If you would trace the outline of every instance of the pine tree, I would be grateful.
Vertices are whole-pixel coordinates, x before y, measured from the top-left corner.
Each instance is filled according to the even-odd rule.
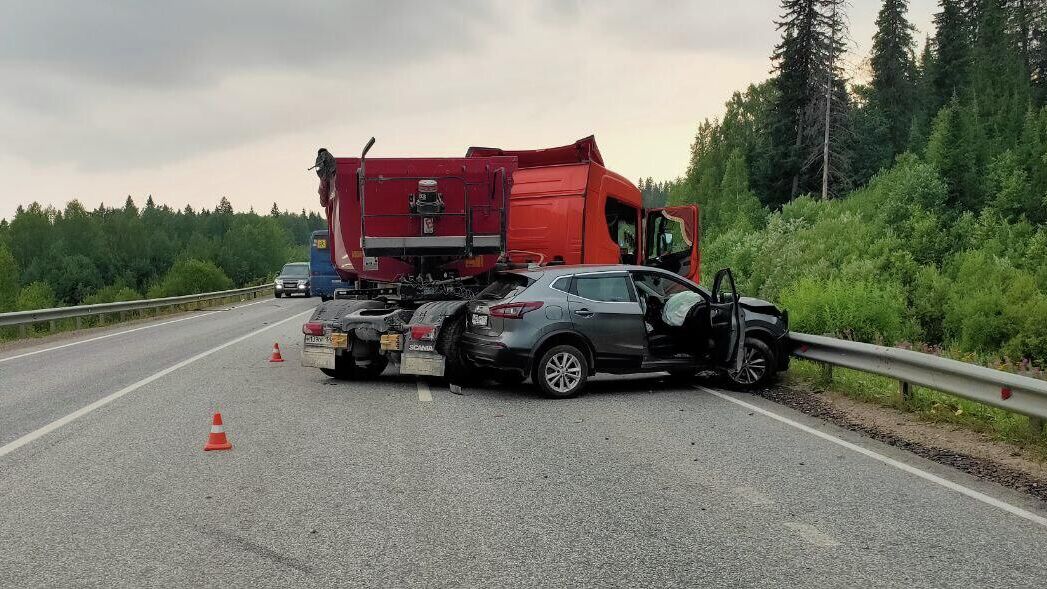
[[[873,38],[871,97],[871,104],[884,114],[889,126],[889,139],[893,154],[902,152],[908,142],[912,125],[916,100],[913,25],[907,20],[908,0],[885,0],[876,21],[877,30]]]
[[[0,312],[11,311],[15,309],[15,301],[18,293],[20,272],[15,258],[4,244],[0,242],[0,273],[4,278],[0,283]]]
[[[224,196],[222,196],[219,203],[216,207],[215,212],[217,214],[232,214],[233,210],[232,206],[229,200]]]
[[[980,171],[985,167],[981,151],[985,141],[972,113],[973,108],[965,108],[958,98],[954,98],[948,105],[940,110],[934,121],[926,152],[927,161],[937,167],[948,187],[948,205],[968,210],[979,210],[984,203],[985,198],[982,183],[982,175]]]
[[[1044,77],[1047,72],[1047,47],[1045,47],[1047,28],[1047,0],[1010,0],[1007,13],[1009,34],[1016,44],[1020,62],[1030,82],[1030,91],[1034,106],[1038,107],[1042,105],[1047,96]]]
[[[1020,43],[1008,32],[1008,11],[1006,5],[1007,0],[978,0],[976,30],[971,73],[971,90],[979,121],[983,127],[993,153],[999,153],[1014,146],[1021,134],[1029,101],[1029,85],[1028,76],[1020,56]]]
[[[844,0],[781,0],[782,19],[776,23],[783,36],[772,57],[777,75],[775,82],[778,93],[771,120],[772,148],[778,164],[778,172],[772,186],[776,194],[766,197],[769,204],[778,205],[802,193],[820,191],[823,168],[827,162],[832,185],[836,190],[845,189],[849,181],[849,157],[843,149],[844,142],[833,140],[845,135],[849,105],[846,84],[839,58],[846,50],[846,29],[842,11]],[[826,129],[829,133],[830,157],[824,158]]]
[[[274,202],[271,208],[270,212],[270,216],[274,218],[276,218],[280,216],[280,212],[278,206],[276,202]]]
[[[935,67],[935,58],[932,39],[926,38],[917,66],[915,88],[914,115],[907,145],[909,150],[915,152],[923,152],[929,132],[930,121],[934,113],[935,97],[933,78]]]
[[[940,0],[941,11],[933,17],[936,28],[934,44],[936,51],[933,69],[931,73],[931,83],[934,90],[934,100],[931,109],[936,109],[948,103],[952,97],[961,93],[966,87],[970,58],[969,49],[971,41],[970,29],[960,0]]]

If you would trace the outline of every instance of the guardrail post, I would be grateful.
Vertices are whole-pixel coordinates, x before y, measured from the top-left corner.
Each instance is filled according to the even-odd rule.
[[[905,381],[898,381],[899,389],[899,396],[902,403],[908,403],[912,399],[912,395],[911,384]]]
[[[831,383],[833,379],[833,365],[826,363],[822,363],[820,366],[820,378],[822,382],[827,383]]]
[[[24,339],[27,335],[27,328],[26,324],[20,324],[18,330],[19,334],[19,338],[20,338]]]
[[[49,331],[52,332],[56,331],[56,321],[54,320],[50,320],[49,323]]]
[[[1044,419],[1039,417],[1035,417],[1029,416],[1029,427],[1033,436],[1040,437],[1044,432]]]
[[[82,318],[78,315],[75,319],[75,326],[76,330],[80,330],[82,327]]]

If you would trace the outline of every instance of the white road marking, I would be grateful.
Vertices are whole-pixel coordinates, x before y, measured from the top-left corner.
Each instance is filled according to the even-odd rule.
[[[836,539],[812,525],[798,522],[784,522],[784,526],[796,532],[800,538],[817,547],[828,548],[839,546],[840,544]]]
[[[81,344],[88,343],[126,334],[189,320],[208,316],[215,313],[224,312],[221,310],[217,310],[209,312],[173,320],[148,325],[122,331],[110,333],[83,340],[75,341],[52,347],[28,352],[12,356],[0,358],[0,363],[73,346]],[[231,308],[238,309],[268,301],[262,300]]]
[[[986,504],[1000,509],[1031,522],[1047,527],[1047,518],[1013,505],[957,483],[886,456],[856,444],[849,442],[754,405],[717,391],[700,386],[695,386],[700,390],[815,436],[871,458]]]
[[[420,402],[432,402],[433,400],[430,389],[427,383],[421,380],[417,380],[417,384],[418,398]]]
[[[315,311],[310,309],[233,339],[208,350],[200,353],[125,387],[78,410],[71,413],[0,447],[0,458],[33,441],[71,422],[173,372],[226,348],[241,342],[261,333]]]

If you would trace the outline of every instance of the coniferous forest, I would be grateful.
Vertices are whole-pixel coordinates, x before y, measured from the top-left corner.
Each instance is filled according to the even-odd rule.
[[[308,261],[308,241],[311,230],[327,227],[323,217],[316,213],[279,211],[275,205],[268,216],[235,212],[224,196],[214,210],[173,209],[165,205],[156,205],[150,196],[140,209],[129,195],[123,207],[105,207],[87,211],[77,200],[70,201],[62,211],[35,203],[17,209],[12,220],[0,220],[0,312],[171,296],[230,289],[267,280],[288,260]]]
[[[733,94],[722,117],[699,125],[685,178],[663,183],[643,182],[648,200],[667,190],[669,204],[698,203],[702,209],[704,277],[725,266],[733,267],[744,293],[778,302],[790,310],[793,330],[888,344],[918,343],[958,354],[1039,364],[1047,357],[1047,0],[941,0],[931,36],[918,40],[908,18],[908,0],[883,0],[872,48],[855,80],[850,79],[838,56],[848,50],[845,0],[782,0],[772,78]]]

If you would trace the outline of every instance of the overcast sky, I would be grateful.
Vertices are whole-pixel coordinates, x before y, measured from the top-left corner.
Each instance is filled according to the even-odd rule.
[[[0,22],[0,217],[11,217],[17,204],[35,200],[60,206],[74,197],[93,209],[98,203],[121,204],[129,193],[141,204],[147,194],[168,205],[212,208],[223,194],[238,208],[268,211],[273,201],[288,209],[318,209],[315,174],[305,172],[320,145],[339,155],[356,155],[369,136],[378,138],[372,156],[461,155],[469,145],[533,148],[561,145],[594,133],[609,167],[629,177],[675,178],[685,172],[689,146],[699,120],[718,116],[731,92],[768,77],[779,6],[778,0],[684,0],[655,2],[627,0],[451,1],[298,2],[185,0],[174,2],[0,1],[4,15]],[[853,0],[849,16],[855,48],[848,62],[858,76],[869,49],[879,0]],[[911,17],[924,38],[936,0],[911,0]]]

